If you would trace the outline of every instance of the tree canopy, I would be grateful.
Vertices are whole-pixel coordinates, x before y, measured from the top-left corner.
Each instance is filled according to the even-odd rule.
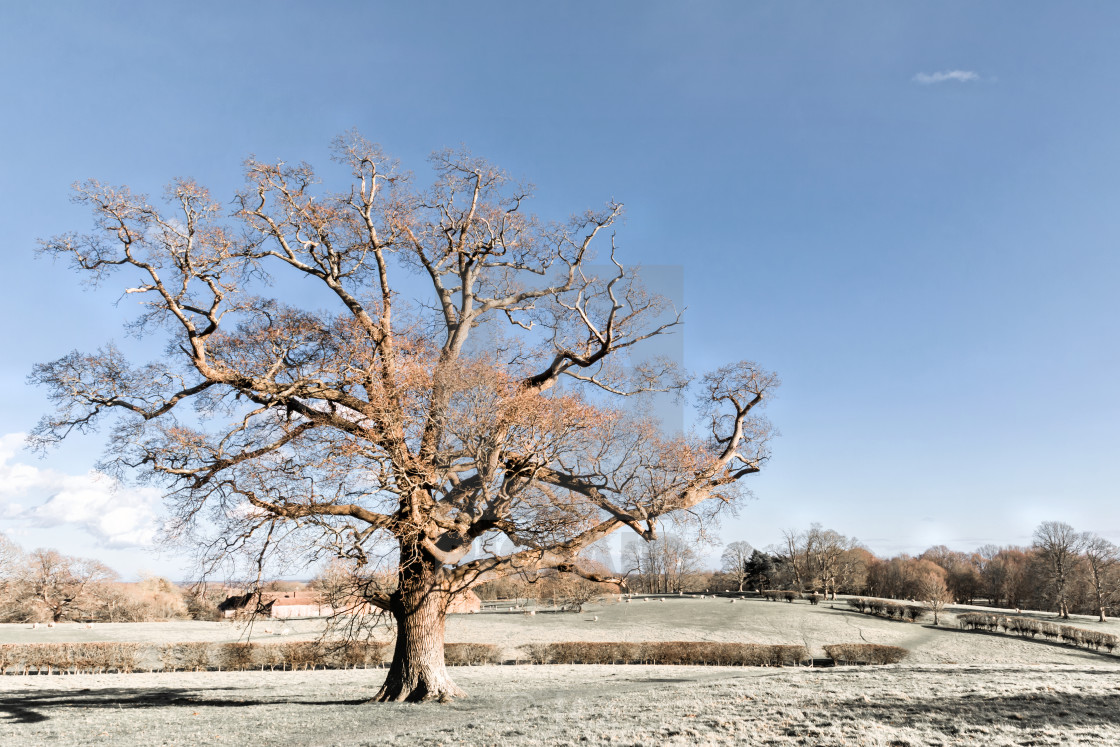
[[[397,586],[370,588],[366,600],[398,618],[397,651],[381,699],[417,699],[457,695],[431,642],[441,638],[448,595],[519,571],[553,569],[605,580],[579,563],[579,551],[621,527],[653,540],[661,517],[685,511],[702,512],[736,499],[741,478],[758,471],[767,459],[771,426],[756,413],[778,385],[775,375],[746,360],[694,378],[673,361],[636,355],[635,345],[678,328],[681,317],[620,259],[612,232],[623,208],[615,201],[560,222],[543,221],[524,209],[533,191],[497,168],[460,150],[433,154],[434,182],[423,189],[378,148],[353,132],[335,140],[334,158],[351,176],[340,192],[326,192],[310,165],[246,161],[246,182],[228,215],[201,185],[181,179],[167,187],[165,209],[129,189],[88,181],[75,185],[74,198],[94,211],[94,232],[59,235],[41,243],[44,253],[65,257],[94,283],[118,282],[143,308],[131,331],[160,337],[164,351],[155,361],[135,366],[112,344],[38,365],[31,379],[47,388],[57,409],[42,420],[32,437],[42,446],[110,422],[107,466],[162,485],[173,514],[172,535],[197,542],[210,564],[239,551],[263,558],[272,546],[286,544],[368,565],[388,546]],[[690,390],[704,425],[694,432],[664,435],[655,420],[611,400]],[[296,281],[314,285],[331,305],[304,309],[274,289]]]

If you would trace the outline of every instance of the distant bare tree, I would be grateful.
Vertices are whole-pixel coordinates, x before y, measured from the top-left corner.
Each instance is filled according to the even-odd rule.
[[[935,626],[939,624],[939,616],[949,602],[953,601],[952,595],[945,582],[944,576],[937,573],[930,573],[919,583],[919,599],[933,614]]]
[[[842,591],[851,594],[862,593],[867,583],[868,569],[875,556],[866,548],[857,544],[857,540],[852,539],[852,546],[841,555],[836,578],[836,587],[833,595],[835,599],[835,592]]]
[[[1106,612],[1114,602],[1120,589],[1120,547],[1095,533],[1087,532],[1082,535],[1081,541],[1092,584],[1092,590],[1100,622],[1106,622]]]
[[[647,542],[632,541],[626,545],[623,555],[625,575],[633,575],[649,592],[658,593],[682,591],[684,578],[697,572],[701,566],[696,540],[679,533],[667,532],[659,538]]]
[[[105,583],[113,580],[118,576],[114,571],[96,560],[65,556],[54,550],[38,549],[28,554],[27,564],[14,582],[16,599],[25,603],[32,603],[45,610],[51,621],[58,622],[65,618],[74,618],[92,615],[100,602]]]
[[[921,586],[927,577],[936,576],[945,579],[945,570],[931,561],[914,558],[904,553],[886,560],[874,559],[868,569],[868,585],[870,593],[874,595],[898,599],[918,599],[921,595]]]
[[[5,535],[0,532],[0,611],[0,620],[12,619],[17,616],[16,603],[14,598],[15,582],[25,561],[22,549]]]
[[[791,577],[793,587],[802,592],[810,582],[807,555],[804,549],[806,543],[802,540],[804,533],[791,529],[782,530],[783,541],[780,547],[775,547],[773,552],[784,574]]]
[[[979,592],[982,584],[980,569],[985,561],[979,552],[970,554],[952,550],[944,545],[938,545],[928,549],[920,555],[918,559],[931,561],[947,572],[946,583],[955,600],[971,602]]]
[[[605,589],[600,585],[571,574],[560,574],[553,582],[551,593],[554,603],[563,610],[581,613],[585,605],[601,597]]]
[[[1047,570],[1059,616],[1064,619],[1069,619],[1069,582],[1082,547],[1083,538],[1070,525],[1063,522],[1048,521],[1041,523],[1034,533],[1034,546],[1039,552]]]
[[[783,561],[793,575],[794,582],[798,590],[817,589],[834,599],[841,580],[850,569],[846,567],[849,562],[857,562],[860,558],[849,555],[850,551],[858,546],[858,542],[833,530],[824,528],[818,523],[813,523],[808,530],[800,531],[789,529],[783,531]]]
[[[723,570],[730,575],[738,587],[738,591],[742,592],[744,584],[748,577],[747,565],[754,550],[750,543],[743,541],[736,541],[728,544],[721,557]]]
[[[23,551],[19,546],[5,535],[0,532],[0,584],[3,584],[10,580],[17,574],[18,570],[24,559]]]
[[[989,545],[982,548],[977,553],[981,558],[980,578],[983,591],[993,606],[1023,607],[1028,605],[1028,601],[1037,597],[1038,579],[1032,569],[1037,563],[1037,551],[1016,547],[995,548]]]

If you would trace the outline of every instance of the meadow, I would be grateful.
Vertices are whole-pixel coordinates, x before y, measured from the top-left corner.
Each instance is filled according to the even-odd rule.
[[[499,643],[509,661],[519,660],[518,647],[530,643],[583,640],[616,641],[688,640],[804,644],[818,657],[826,644],[867,642],[903,646],[912,652],[902,664],[877,667],[774,668],[554,665],[511,664],[453,668],[453,676],[471,697],[446,705],[366,705],[383,678],[383,670],[162,673],[0,676],[0,706],[5,744],[223,744],[253,740],[269,744],[699,744],[1026,745],[1120,743],[1120,657],[1048,642],[959,630],[949,613],[940,627],[862,616],[840,601],[818,605],[719,598],[672,598],[619,602],[613,598],[577,614],[528,614],[502,606],[448,620],[447,641]],[[232,623],[183,622],[40,627],[0,625],[0,642],[244,640],[245,628]],[[257,622],[252,640],[313,638],[321,622],[293,620],[282,637],[283,623]],[[1074,625],[1117,633],[1120,625],[1079,618]]]

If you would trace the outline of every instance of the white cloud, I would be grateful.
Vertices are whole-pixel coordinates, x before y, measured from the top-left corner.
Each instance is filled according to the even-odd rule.
[[[961,83],[976,82],[980,80],[980,76],[976,72],[961,70],[949,70],[931,73],[917,73],[912,80],[917,83],[923,85],[930,85],[948,82],[957,82]]]
[[[92,470],[84,474],[69,474],[13,461],[25,441],[25,434],[16,433],[0,436],[0,515],[9,520],[23,521],[33,526],[49,528],[64,525],[74,525],[88,532],[109,547],[144,547],[153,545],[159,524],[157,512],[161,493],[156,489],[130,487],[105,474]]]

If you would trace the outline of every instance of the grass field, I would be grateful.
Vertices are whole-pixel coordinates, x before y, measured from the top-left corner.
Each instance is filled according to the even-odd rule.
[[[693,744],[1036,745],[1120,743],[1120,657],[1001,636],[960,632],[949,624],[941,628],[876,619],[837,606],[708,598],[606,604],[588,608],[583,614],[524,614],[506,611],[453,617],[448,623],[448,641],[499,642],[512,660],[521,643],[568,640],[707,640],[806,644],[818,656],[823,644],[862,641],[904,646],[913,652],[905,664],[877,668],[755,669],[708,667],[490,666],[457,668],[452,675],[471,697],[449,705],[362,705],[379,686],[384,671],[149,673],[125,675],[8,676],[0,678],[1,737],[5,744],[225,744],[250,740],[265,744]],[[45,628],[0,625],[0,642],[63,640],[237,640],[244,632],[229,623],[168,623]],[[316,621],[296,621],[291,637],[315,635]],[[1101,628],[1086,618],[1072,624]]]

